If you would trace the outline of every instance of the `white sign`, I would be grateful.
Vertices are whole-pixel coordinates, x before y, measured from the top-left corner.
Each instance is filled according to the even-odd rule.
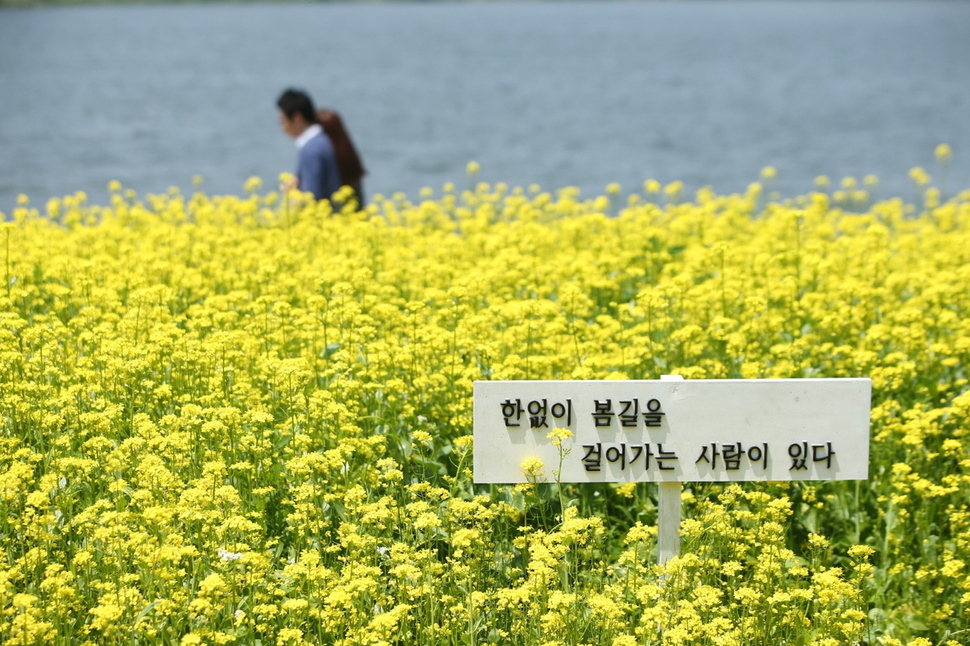
[[[863,480],[868,478],[871,379],[844,379],[688,380],[682,381],[481,381],[474,384],[474,479],[476,483],[520,483],[528,481],[522,465],[532,457],[544,463],[537,481],[554,482],[556,470],[562,482],[634,482]],[[555,428],[569,429],[572,435],[557,445],[547,436]],[[568,452],[560,463],[560,451]]]

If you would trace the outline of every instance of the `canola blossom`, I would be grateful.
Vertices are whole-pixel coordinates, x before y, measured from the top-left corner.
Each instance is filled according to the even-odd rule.
[[[109,206],[89,205],[81,192],[34,207],[24,197],[0,232],[0,614],[0,638],[5,644],[522,645],[961,645],[970,640],[970,388],[970,190],[948,197],[916,168],[917,199],[872,200],[875,178],[837,183],[819,177],[818,191],[787,201],[768,199],[757,183],[743,195],[683,194],[683,185],[651,182],[623,201],[619,185],[590,201],[568,188],[553,193],[485,184],[423,192],[420,202],[378,196],[362,211],[344,194],[338,209],[295,192],[266,191],[253,179],[243,197],[170,193],[141,197],[113,183]],[[472,382],[490,379],[656,379],[663,373],[692,379],[855,376],[873,379],[870,479],[865,482],[684,484],[681,556],[657,566],[655,484],[474,486],[471,479]],[[572,434],[551,428],[549,437],[567,458]],[[558,465],[530,462],[524,471],[554,473]]]

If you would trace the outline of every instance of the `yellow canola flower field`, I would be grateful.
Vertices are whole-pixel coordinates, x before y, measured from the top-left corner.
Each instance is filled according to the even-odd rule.
[[[899,199],[871,202],[863,190],[819,191],[787,202],[767,201],[756,184],[744,196],[699,192],[691,202],[654,182],[621,204],[619,188],[585,202],[571,188],[552,193],[481,184],[412,202],[400,195],[338,213],[299,194],[257,193],[239,197],[169,194],[141,198],[114,185],[110,206],[90,206],[83,194],[52,200],[39,210],[23,199],[0,233],[0,638],[4,644],[521,645],[956,645],[970,642],[970,388],[970,191],[948,198],[921,183],[918,206]],[[856,482],[684,486],[683,552],[664,567],[656,566],[656,487],[652,484],[475,486],[470,475],[472,382],[483,379],[655,379],[663,372],[703,378],[870,376],[873,386],[870,481]]]

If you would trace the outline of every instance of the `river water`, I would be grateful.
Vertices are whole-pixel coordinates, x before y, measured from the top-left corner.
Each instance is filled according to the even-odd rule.
[[[294,170],[295,149],[279,128],[274,99],[287,86],[300,87],[342,113],[367,165],[366,192],[417,194],[422,186],[465,185],[467,162],[480,162],[479,180],[556,188],[575,185],[592,197],[613,181],[634,192],[648,178],[683,181],[688,191],[707,185],[721,192],[742,191],[769,164],[778,169],[772,188],[785,195],[811,191],[816,176],[879,176],[879,194],[914,195],[908,171],[918,164],[952,189],[970,187],[970,2],[932,0],[795,2],[701,0],[690,2],[576,2],[235,4],[0,9],[0,211],[9,213],[19,192],[36,202],[80,190],[103,202],[112,178],[142,193],[192,189],[192,177],[200,174],[209,193],[238,193],[251,175],[275,184],[279,172]],[[937,165],[933,149],[942,142],[952,146],[954,157],[946,170]]]

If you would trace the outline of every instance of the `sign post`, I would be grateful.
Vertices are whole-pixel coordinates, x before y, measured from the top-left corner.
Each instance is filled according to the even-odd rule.
[[[659,483],[658,500],[658,563],[662,565],[674,557],[678,556],[680,551],[680,537],[679,533],[682,510],[681,500],[682,486],[680,482],[668,482],[664,481]],[[661,375],[661,381],[683,381],[683,377],[679,375]]]
[[[536,457],[546,465],[559,465],[561,450],[569,452],[555,478],[560,482],[658,482],[658,561],[662,563],[678,555],[682,482],[792,481],[801,480],[865,480],[868,476],[871,381],[867,379],[684,380],[678,376],[665,376],[658,380],[604,381],[479,381],[474,385],[474,476],[475,483],[523,483],[532,478],[549,482],[549,476],[526,475],[522,462]],[[553,428],[569,429],[572,437],[557,445],[547,436]]]

